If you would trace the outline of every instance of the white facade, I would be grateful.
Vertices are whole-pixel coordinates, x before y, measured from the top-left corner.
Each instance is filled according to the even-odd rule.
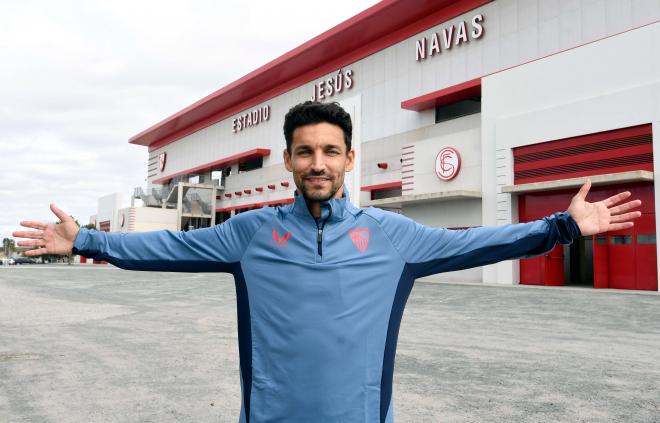
[[[260,103],[256,103],[231,116],[151,151],[148,169],[149,188],[172,175],[193,174],[210,163],[257,149],[270,149],[260,169],[239,173],[237,163],[231,163],[231,175],[223,180],[225,196],[221,190],[215,208],[227,211],[243,206],[268,204],[291,198],[295,187],[290,175],[284,170],[282,152],[286,146],[282,132],[284,116],[291,107],[316,95],[320,81],[333,85],[339,74],[352,76],[352,85],[323,99],[340,102],[352,116],[358,164],[347,180],[353,201],[362,206],[374,205],[396,209],[426,225],[457,228],[518,222],[516,196],[502,191],[502,187],[514,184],[512,150],[516,147],[652,122],[654,134],[660,129],[660,0],[580,1],[557,1],[497,0],[440,23],[356,61],[351,62]],[[415,111],[403,108],[401,103],[477,79],[481,80],[481,112],[436,124],[436,108]],[[517,262],[506,263],[439,276],[441,280],[460,280],[518,284]],[[434,34],[445,34],[448,28],[458,32],[465,21],[468,40],[458,44],[456,37],[449,50],[441,43],[440,53],[416,61],[420,39],[431,46]],[[442,181],[435,173],[435,158],[443,147],[455,147],[461,154],[461,172],[451,181]],[[375,199],[360,188],[390,184],[402,181],[402,192],[393,198]],[[270,118],[236,132],[235,118],[269,106]],[[162,172],[156,164],[162,152],[168,156]],[[483,33],[474,38],[475,20],[483,27]],[[659,137],[653,136],[654,150]]]
[[[483,130],[483,217],[485,226],[515,222],[515,211],[510,194],[500,194],[502,186],[513,184],[511,149],[520,146],[652,122],[654,129],[654,151],[660,141],[655,134],[660,133],[660,58],[657,53],[660,49],[660,24],[656,23],[636,29],[502,72],[483,78],[482,126]],[[516,283],[515,263],[503,262],[496,266],[496,273],[484,269],[484,282]],[[656,185],[656,208],[658,208],[658,186]]]
[[[118,215],[119,210],[122,206],[122,193],[114,193],[101,197],[98,201],[97,214],[94,216],[97,229],[110,231],[114,232],[119,230]]]
[[[177,209],[170,209],[151,207],[129,207],[118,210],[118,231],[123,233],[132,232],[143,232],[167,229],[170,230],[177,230]]]

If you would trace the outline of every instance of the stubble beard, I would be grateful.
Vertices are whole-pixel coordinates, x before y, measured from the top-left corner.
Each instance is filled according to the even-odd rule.
[[[343,175],[339,175],[338,177],[329,179],[331,183],[330,190],[326,193],[320,190],[308,190],[305,184],[305,177],[300,177],[297,183],[297,187],[299,191],[303,197],[308,202],[320,202],[327,201],[333,198],[339,190],[343,184]]]

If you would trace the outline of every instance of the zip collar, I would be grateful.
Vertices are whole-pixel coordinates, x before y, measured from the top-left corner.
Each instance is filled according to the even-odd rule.
[[[342,220],[357,208],[350,202],[348,191],[344,184],[343,194],[341,198],[333,198],[329,200],[321,202],[321,216],[319,220],[322,222],[327,220],[329,222]],[[292,212],[297,215],[314,218],[311,213],[307,205],[305,198],[296,190],[294,194],[294,202],[292,206]]]

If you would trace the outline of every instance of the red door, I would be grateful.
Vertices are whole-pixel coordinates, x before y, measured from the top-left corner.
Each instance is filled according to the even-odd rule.
[[[537,285],[543,285],[542,275],[543,261],[546,260],[545,256],[536,257],[525,259],[520,259],[520,284]]]
[[[536,285],[564,286],[564,254],[562,245],[557,245],[553,250],[541,256],[520,260],[520,284]]]
[[[640,209],[643,214],[636,222],[632,229],[598,235],[593,237],[593,267],[595,288],[612,288],[654,290],[658,290],[658,271],[656,255],[656,242],[654,196],[654,184],[643,183],[637,184],[593,187],[587,199],[592,202],[601,200],[627,189],[633,193],[633,198],[642,199],[642,205]],[[520,221],[525,222],[541,218],[559,210],[566,209],[576,189],[520,195],[518,200]],[[553,250],[548,256],[520,260],[520,280],[522,284],[559,284],[563,279],[563,266],[558,265],[562,261],[559,250]]]
[[[544,285],[551,286],[564,286],[564,258],[563,245],[557,245],[551,251],[544,256],[544,266],[542,278]]]
[[[658,289],[656,247],[655,214],[645,213],[635,222],[635,235],[636,261],[635,265],[636,275],[636,289],[641,290],[651,290],[655,291]]]
[[[633,228],[624,230],[608,232],[608,250],[609,272],[609,287],[617,289],[636,289],[635,250],[633,242]]]

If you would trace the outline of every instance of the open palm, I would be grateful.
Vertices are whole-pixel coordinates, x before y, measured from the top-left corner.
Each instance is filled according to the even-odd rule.
[[[640,206],[641,200],[634,200],[621,204],[620,203],[632,195],[627,191],[619,193],[604,200],[592,203],[586,201],[586,197],[591,186],[591,182],[588,178],[579,191],[573,198],[569,207],[568,212],[578,225],[583,236],[630,228],[634,225],[633,220],[641,216],[641,211],[629,211]]]
[[[24,253],[28,256],[36,256],[44,254],[67,254],[71,253],[75,239],[79,231],[79,227],[71,217],[53,204],[50,207],[52,212],[60,219],[61,223],[57,224],[32,221],[20,221],[21,226],[38,230],[36,231],[19,231],[13,232],[13,236],[21,238],[27,238],[30,240],[22,240],[17,243],[18,246],[31,247],[36,247]]]

